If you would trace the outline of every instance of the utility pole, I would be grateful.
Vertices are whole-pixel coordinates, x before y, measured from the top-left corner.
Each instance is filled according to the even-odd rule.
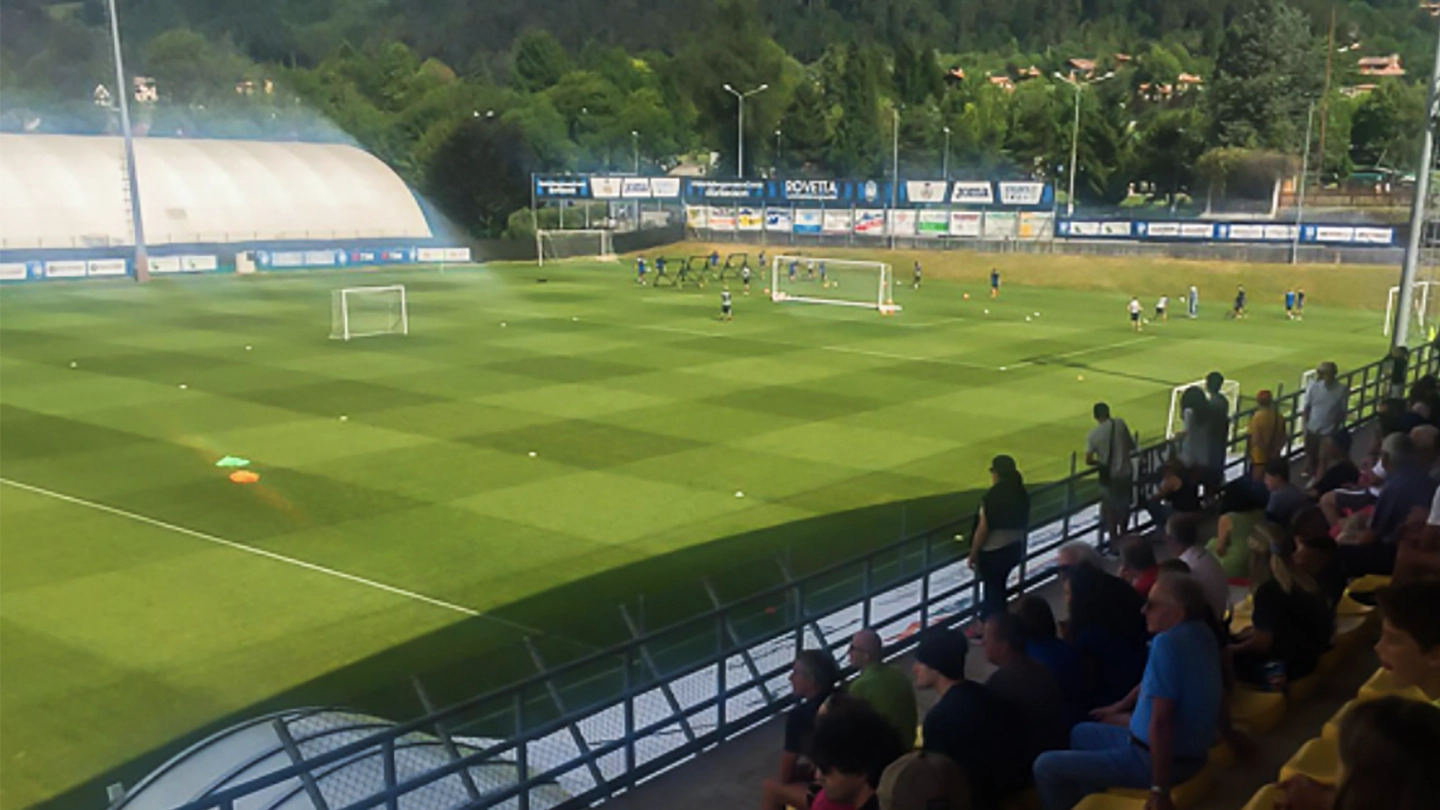
[[[1068,77],[1058,72],[1052,73],[1056,78],[1071,84],[1075,91],[1074,108],[1074,120],[1072,134],[1072,146],[1068,181],[1067,204],[1067,217],[1073,216],[1075,205],[1075,190],[1078,159],[1078,134],[1080,122],[1080,112],[1081,92],[1084,87],[1100,83],[1109,79],[1115,75],[1114,70],[1083,83],[1074,77]]]
[[[1304,202],[1308,172],[1308,163],[1310,152],[1310,146],[1315,110],[1315,105],[1313,101],[1309,104],[1307,116],[1307,124],[1304,145],[1302,151],[1302,166],[1297,189],[1297,208],[1292,245],[1291,264],[1298,264],[1298,254],[1300,243],[1300,233],[1303,220]]]
[[[116,92],[122,133],[134,245],[135,279],[139,282],[146,282],[150,277],[133,140],[128,105],[129,86],[126,81],[121,50],[118,17],[114,0],[107,0],[114,59],[117,88]]]
[[[1440,116],[1440,31],[1437,31],[1435,60],[1430,80],[1422,139],[1421,158],[1417,173],[1407,246],[1403,264],[1392,330],[1392,346],[1408,344],[1409,312],[1413,304],[1413,288],[1418,268],[1430,178],[1433,169],[1437,120]]]
[[[737,135],[737,178],[744,179],[744,105],[745,99],[768,89],[768,83],[762,84],[756,88],[742,93],[734,89],[728,82],[722,88],[736,97],[738,102]]]
[[[898,135],[900,119],[898,107],[893,107],[892,112],[893,125],[892,138],[892,176],[890,208],[889,218],[893,219],[898,202],[899,169],[898,158]],[[895,236],[893,226],[890,230],[890,246],[893,251],[895,247]]]
[[[1323,178],[1328,119],[1328,103],[1332,77],[1333,59],[1335,51],[1335,37],[1336,13],[1332,5],[1328,40],[1325,78],[1320,105],[1319,160],[1320,173]]]

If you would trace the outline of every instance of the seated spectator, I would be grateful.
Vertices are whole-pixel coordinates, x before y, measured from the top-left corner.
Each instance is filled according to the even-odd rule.
[[[911,751],[889,766],[883,774],[878,792],[881,810],[972,810],[972,790],[968,773],[947,757],[933,752]]]
[[[1082,688],[1088,706],[1104,705],[1122,699],[1140,679],[1146,664],[1148,637],[1141,609],[1145,600],[1124,580],[1087,565],[1063,570],[1062,581],[1070,617],[1066,629],[1066,638],[1074,647],[1080,659],[1083,676]]]
[[[1401,434],[1391,434],[1382,443],[1382,461],[1385,471],[1385,479],[1367,528],[1360,536],[1358,545],[1344,546],[1339,551],[1340,564],[1348,576],[1356,577],[1368,574],[1389,574],[1393,571],[1401,532],[1407,526],[1417,527],[1423,524],[1436,491],[1436,484],[1423,469],[1416,465],[1413,445],[1408,436]]]
[[[1290,463],[1283,459],[1278,459],[1269,463],[1265,469],[1264,480],[1266,487],[1270,494],[1265,511],[1266,519],[1277,524],[1288,525],[1295,512],[1309,504],[1309,499],[1302,490],[1290,481]]]
[[[1296,543],[1296,560],[1303,570],[1312,571],[1320,592],[1333,607],[1338,605],[1348,582],[1336,559],[1337,544],[1327,530],[1323,516],[1318,507],[1312,506],[1300,511],[1292,520],[1291,527]]]
[[[1189,577],[1167,573],[1159,579],[1145,607],[1146,623],[1156,636],[1142,682],[1122,701],[1094,713],[1099,722],[1081,723],[1071,731],[1072,750],[1043,753],[1034,764],[1036,784],[1045,810],[1070,810],[1087,795],[1115,787],[1152,789],[1151,808],[1171,808],[1170,789],[1200,773],[1215,740],[1222,700],[1222,681],[1219,643],[1204,618],[1210,613],[1199,585]]]
[[[1177,558],[1172,558],[1163,561],[1159,564],[1158,569],[1161,574],[1168,573],[1166,572],[1189,575],[1191,572],[1190,566],[1183,561]]]
[[[1339,431],[1324,438],[1321,443],[1320,452],[1320,476],[1312,481],[1306,493],[1311,498],[1317,500],[1329,493],[1338,489],[1355,486],[1360,480],[1360,469],[1350,458],[1351,438],[1349,432]]]
[[[1105,560],[1094,546],[1082,541],[1073,541],[1060,547],[1057,552],[1056,565],[1062,569],[1071,568],[1082,565],[1086,565],[1101,571],[1105,570]]]
[[[913,686],[900,668],[884,662],[881,639],[876,631],[866,628],[856,633],[852,638],[849,650],[850,663],[860,672],[847,688],[851,695],[864,701],[889,721],[896,731],[907,744],[913,744],[918,716]]]
[[[998,668],[984,683],[996,697],[1007,704],[1012,716],[1020,718],[1026,741],[1026,763],[1032,763],[1035,757],[1044,751],[1061,749],[1067,747],[1069,725],[1064,722],[1064,707],[1059,683],[1048,668],[1028,656],[1025,651],[1026,641],[1019,621],[1008,612],[991,615],[985,622],[983,648],[987,661]],[[1029,767],[1022,776],[1028,780]]]
[[[909,751],[888,720],[864,704],[839,711],[828,712],[816,722],[810,749],[810,757],[815,766],[824,801],[830,804],[863,810],[880,810],[878,791],[882,775],[886,768]]]
[[[1171,458],[1164,464],[1160,486],[1154,494],[1146,501],[1145,508],[1153,521],[1159,526],[1163,526],[1170,517],[1177,514],[1200,513],[1202,509],[1198,478],[1177,458]]]
[[[1339,742],[1339,785],[1322,785],[1305,776],[1295,776],[1281,784],[1282,797],[1277,807],[1287,810],[1425,810],[1440,806],[1440,772],[1434,765],[1440,758],[1440,708],[1394,695],[1356,705],[1342,717]]]
[[[809,748],[817,714],[821,706],[834,690],[838,675],[838,666],[827,650],[806,649],[797,654],[790,676],[792,690],[799,700],[787,715],[783,747],[777,774],[764,780],[762,787],[762,809],[781,810],[785,807],[808,807],[810,803],[812,769],[804,757]]]
[[[1270,461],[1283,458],[1284,447],[1288,437],[1284,418],[1275,406],[1272,391],[1262,390],[1256,393],[1256,407],[1247,426],[1248,454],[1252,475],[1263,470]]]
[[[1219,558],[1228,577],[1235,579],[1249,576],[1249,551],[1248,540],[1254,528],[1264,521],[1264,503],[1255,498],[1251,489],[1238,481],[1226,486],[1222,491],[1220,502],[1221,514],[1217,526],[1217,536],[1208,544],[1208,548]]]
[[[1228,613],[1230,605],[1228,577],[1219,559],[1210,551],[1199,544],[1198,520],[1196,516],[1175,516],[1166,525],[1166,543],[1176,559],[1185,564],[1187,571],[1200,586],[1216,620],[1223,621]]]
[[[1437,451],[1437,442],[1440,442],[1440,428],[1428,423],[1413,428],[1409,433],[1415,455],[1414,462],[1416,466],[1425,471],[1434,479],[1437,475],[1437,459],[1440,455]]]
[[[1422,581],[1388,588],[1379,592],[1378,603],[1382,619],[1382,635],[1374,648],[1382,666],[1390,672],[1393,680],[1400,687],[1418,687],[1440,709],[1440,581]]]
[[[993,807],[1007,793],[1023,786],[1027,781],[1024,737],[1018,726],[1008,719],[1006,706],[983,685],[966,679],[965,666],[969,643],[963,634],[951,630],[930,629],[922,636],[916,650],[913,668],[917,688],[934,690],[940,698],[923,720],[923,748],[947,756],[970,773],[974,805],[983,808]]]
[[[1025,652],[1029,658],[1040,663],[1048,669],[1060,687],[1066,728],[1085,718],[1089,709],[1083,687],[1084,679],[1078,653],[1069,643],[1059,637],[1054,616],[1049,604],[1044,598],[1032,595],[1021,599],[1015,609],[1015,620],[1026,641]]]
[[[1142,597],[1148,596],[1158,574],[1158,563],[1154,549],[1146,538],[1136,535],[1131,535],[1121,539],[1119,546],[1122,564],[1118,575],[1131,584]]]
[[[1397,585],[1419,580],[1440,580],[1440,489],[1437,489],[1426,525],[1402,531],[1398,546],[1392,584]]]
[[[1253,626],[1242,633],[1231,647],[1237,678],[1249,683],[1283,689],[1285,682],[1303,678],[1314,671],[1322,654],[1328,649],[1334,630],[1334,606],[1322,596],[1313,571],[1301,566],[1294,556],[1295,547],[1291,539],[1281,534],[1281,540],[1270,549],[1270,579],[1259,585],[1254,592]],[[1328,557],[1318,553],[1300,558],[1312,567],[1328,564]],[[1283,673],[1266,669],[1275,665],[1283,668]]]

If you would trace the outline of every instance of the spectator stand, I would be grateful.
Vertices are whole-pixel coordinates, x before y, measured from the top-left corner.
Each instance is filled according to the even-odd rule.
[[[971,620],[979,585],[965,564],[964,546],[955,539],[975,523],[972,514],[878,548],[658,630],[635,627],[632,640],[551,669],[532,646],[538,674],[516,684],[475,697],[417,719],[321,749],[301,744],[289,765],[253,779],[238,770],[193,791],[179,810],[229,810],[280,792],[305,790],[316,807],[392,808],[456,790],[497,761],[512,764],[513,781],[486,780],[474,807],[579,808],[616,796],[768,720],[794,703],[786,677],[797,650],[820,646],[839,654],[855,629],[872,626],[884,635],[893,654],[912,649],[917,630],[934,625],[952,626]],[[1011,587],[1012,594],[1052,581],[1057,548],[1071,541],[1100,542],[1100,489],[1096,469],[1081,469],[1073,455],[1069,477],[1032,489],[1032,519],[1025,557]],[[1351,391],[1346,424],[1352,430],[1373,418],[1386,390],[1380,361],[1340,376]],[[464,746],[445,766],[420,770],[405,767],[404,740],[410,734],[448,735]],[[1153,494],[1161,464],[1175,451],[1174,442],[1161,442],[1136,451],[1137,495]],[[1276,397],[1286,421],[1292,455],[1300,446],[1301,391]],[[1409,379],[1435,372],[1440,353],[1428,345],[1412,354]],[[1233,431],[1226,478],[1244,473],[1243,431]],[[351,767],[343,784],[330,777],[341,763],[370,762],[369,776],[359,785]],[[1231,414],[1237,424],[1248,420],[1252,410]],[[144,781],[126,796],[143,793]],[[557,784],[567,798],[555,800]],[[123,810],[126,797],[111,806]]]

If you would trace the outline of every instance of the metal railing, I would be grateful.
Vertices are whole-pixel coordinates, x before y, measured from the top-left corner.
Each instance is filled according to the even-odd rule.
[[[873,627],[894,640],[889,652],[900,655],[912,647],[920,630],[933,625],[955,625],[971,617],[980,586],[965,564],[957,533],[968,533],[976,518],[968,515],[705,612],[662,629],[641,633],[614,647],[547,670],[527,641],[541,674],[314,755],[296,757],[294,763],[240,785],[213,787],[181,810],[232,810],[238,806],[269,806],[268,798],[303,790],[314,805],[327,808],[471,807],[576,808],[610,798],[776,715],[794,702],[786,679],[796,652],[809,646],[839,651],[856,628]],[[1012,591],[1025,591],[1056,577],[1052,563],[1059,547],[1072,541],[1102,542],[1098,508],[1101,492],[1095,468],[1080,469],[1073,454],[1068,477],[1032,489],[1032,524],[1025,557],[1012,583]],[[1392,386],[1391,364],[1383,359],[1340,376],[1350,390],[1345,424],[1353,430],[1371,420]],[[1134,453],[1137,498],[1155,493],[1163,463],[1177,450],[1177,438],[1145,446]],[[453,755],[447,764],[415,773],[397,759],[415,734],[433,734],[444,739]],[[1245,473],[1247,441],[1243,429],[1254,408],[1233,413],[1226,478]],[[1302,390],[1277,395],[1293,454],[1303,445]],[[1411,355],[1403,385],[1440,369],[1440,352],[1426,345]],[[503,763],[515,777],[496,782],[493,765]],[[358,781],[350,765],[367,765],[367,775]],[[555,800],[557,783],[569,798]],[[1143,517],[1135,529],[1149,528]]]

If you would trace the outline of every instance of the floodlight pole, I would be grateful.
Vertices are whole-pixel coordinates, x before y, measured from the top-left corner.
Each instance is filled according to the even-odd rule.
[[[1392,330],[1392,346],[1407,346],[1409,321],[1408,312],[1413,303],[1413,286],[1417,274],[1431,173],[1433,169],[1437,123],[1440,123],[1440,32],[1437,32],[1436,55],[1428,90],[1425,125],[1423,129],[1420,162],[1416,177],[1409,230]]]
[[[1072,132],[1072,146],[1068,181],[1067,204],[1067,217],[1073,217],[1075,205],[1075,179],[1077,170],[1078,154],[1078,134],[1080,122],[1080,110],[1081,92],[1084,87],[1110,79],[1115,75],[1114,70],[1087,82],[1082,82],[1073,76],[1068,77],[1056,71],[1053,75],[1057,78],[1072,85],[1074,92],[1074,120]]]
[[[1298,264],[1298,260],[1300,245],[1300,233],[1303,221],[1304,205],[1310,148],[1310,144],[1316,104],[1312,101],[1309,106],[1302,159],[1302,168],[1297,189],[1297,208],[1294,234],[1292,243],[1291,264]]]
[[[948,182],[950,177],[949,172],[950,142],[952,129],[948,126],[943,127],[944,141],[944,148],[942,162],[942,175],[944,180]]]
[[[723,85],[723,89],[737,98],[738,104],[737,131],[737,178],[744,179],[744,103],[746,98],[761,93],[768,89],[768,83],[762,84],[756,88],[742,93],[734,89],[729,83]]]
[[[900,121],[899,106],[892,108],[893,125],[892,130],[892,175],[890,209],[889,216],[892,220],[898,204],[899,170],[898,155],[898,137]],[[895,249],[895,237],[894,228],[890,227],[890,249]]]
[[[135,243],[134,250],[135,277],[138,283],[148,281],[150,276],[148,262],[134,147],[128,105],[129,90],[126,82],[120,40],[118,17],[114,0],[107,0],[117,86],[116,96],[120,118],[131,212],[132,228]]]

